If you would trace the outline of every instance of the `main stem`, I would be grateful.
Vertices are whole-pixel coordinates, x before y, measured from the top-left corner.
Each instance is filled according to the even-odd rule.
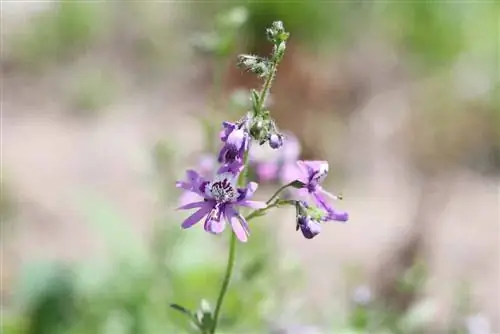
[[[235,261],[236,245],[236,237],[235,233],[230,232],[230,238],[229,253],[226,267],[226,271],[218,298],[214,313],[212,330],[210,334],[215,334],[221,309],[223,302],[225,296],[230,282]],[[240,187],[244,187],[247,181],[248,156],[248,152],[246,152],[244,158],[244,167],[241,173],[239,178],[238,183]]]
[[[210,334],[215,334],[217,327],[221,309],[231,278],[233,269],[234,268],[236,248],[236,238],[235,233],[230,233],[230,240],[228,260],[226,267],[226,271],[218,298],[214,313],[212,330]],[[269,76],[267,77],[261,92],[259,100],[258,112],[260,113],[264,104],[264,101],[269,91],[276,72],[277,62],[274,62],[271,69]],[[240,187],[244,187],[247,182],[247,174],[249,159],[249,155],[247,150],[244,157],[244,167],[239,177],[238,184]]]

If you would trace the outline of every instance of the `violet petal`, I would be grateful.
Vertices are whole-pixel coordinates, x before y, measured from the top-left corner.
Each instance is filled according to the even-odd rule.
[[[181,225],[183,229],[185,229],[189,228],[199,222],[203,217],[209,213],[212,208],[213,207],[211,203],[207,202],[207,204],[194,213],[185,220]]]

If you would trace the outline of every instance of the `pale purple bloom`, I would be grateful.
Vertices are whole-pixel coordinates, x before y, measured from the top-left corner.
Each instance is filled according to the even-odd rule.
[[[339,196],[334,195],[324,190],[321,184],[328,174],[328,162],[324,161],[297,161],[297,165],[299,168],[300,174],[296,175],[295,179],[300,181],[304,184],[302,189],[299,189],[298,192],[301,197],[311,196],[316,204],[328,213],[324,220],[348,221],[348,213],[335,210],[328,202],[326,198],[335,199],[339,199]]]
[[[313,238],[321,232],[321,226],[319,222],[315,220],[308,216],[302,215],[297,218],[297,223],[296,230],[300,229],[304,237],[308,239],[312,239]]]
[[[264,162],[260,163],[257,163],[255,169],[256,167],[256,173],[259,181],[262,182],[271,182],[275,180],[278,176],[280,168],[279,167],[278,163],[274,162]]]
[[[199,172],[199,176],[197,172],[187,171],[187,178],[185,182],[190,183],[194,182],[193,177],[198,177],[200,176],[210,178],[215,173],[217,160],[213,154],[205,153],[201,154],[198,160],[197,169]],[[186,191],[180,196],[179,200],[180,206],[185,204],[202,199],[197,193],[190,191]]]
[[[237,175],[244,169],[244,164],[240,161],[234,161],[234,162],[222,165],[219,169],[218,168],[217,174],[230,173],[236,176]]]
[[[249,234],[249,230],[247,222],[239,213],[236,208],[238,206],[248,207],[256,209],[264,208],[266,204],[262,202],[248,200],[252,197],[258,186],[256,182],[249,182],[246,188],[237,188],[235,184],[237,175],[227,172],[217,174],[215,178],[211,181],[207,181],[194,171],[188,171],[188,178],[189,182],[177,182],[176,187],[198,194],[202,200],[189,203],[182,206],[178,209],[198,209],[181,224],[183,229],[189,228],[204,219],[204,229],[208,232],[215,234],[221,233],[224,230],[226,222],[231,225],[234,232],[240,241],[246,242]]]
[[[273,133],[269,138],[269,144],[272,149],[278,149],[282,147],[283,145],[283,137],[280,135]]]
[[[220,134],[220,138],[224,145],[219,153],[218,160],[221,163],[231,163],[235,161],[242,161],[245,152],[249,149],[250,143],[251,138],[246,127],[246,121],[238,123],[223,122],[223,129]]]

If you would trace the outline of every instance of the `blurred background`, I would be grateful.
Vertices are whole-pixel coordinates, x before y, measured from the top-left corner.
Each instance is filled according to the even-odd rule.
[[[330,223],[316,239],[306,240],[295,229],[294,210],[282,209],[252,222],[250,242],[238,246],[236,274],[223,310],[220,333],[500,333],[500,239],[498,190],[500,185],[499,32],[500,7],[496,1],[155,1],[7,1],[1,5],[2,149],[1,239],[2,253],[1,289],[2,333],[58,334],[123,333],[194,333],[186,319],[167,305],[174,302],[196,310],[203,298],[214,304],[220,285],[226,259],[227,234],[212,237],[199,228],[179,230],[185,213],[175,211],[181,193],[173,186],[187,167],[196,167],[201,154],[213,154],[218,147],[216,134],[222,120],[238,120],[246,109],[245,91],[260,84],[253,76],[235,67],[237,53],[267,54],[270,50],[264,31],[274,20],[282,20],[291,37],[271,93],[271,111],[281,129],[294,133],[301,143],[301,159],[326,159],[330,164],[327,189],[345,194],[338,207],[351,213],[348,224]],[[277,185],[263,183],[256,197],[265,200]]]

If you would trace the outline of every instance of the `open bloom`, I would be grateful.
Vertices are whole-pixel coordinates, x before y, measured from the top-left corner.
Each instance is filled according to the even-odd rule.
[[[242,161],[245,152],[249,149],[250,143],[250,136],[246,127],[246,122],[237,123],[223,122],[223,129],[220,134],[220,138],[224,143],[224,145],[220,151],[218,158],[219,163],[231,163],[235,161]]]
[[[199,177],[200,176],[204,177],[209,178],[216,172],[216,165],[217,161],[215,156],[209,153],[205,153],[200,155],[197,165],[199,174],[195,172],[191,171],[187,171],[187,180],[182,182],[191,184],[197,182]],[[203,199],[197,193],[190,191],[185,191],[179,198],[180,206],[198,200]]]
[[[334,195],[324,190],[321,184],[328,174],[328,162],[324,161],[296,161],[299,168],[299,174],[297,174],[295,178],[304,184],[302,188],[298,190],[299,195],[302,197],[310,196],[318,206],[326,211],[327,215],[324,220],[347,221],[348,219],[348,213],[335,210],[332,205],[328,203],[327,198],[334,199],[339,199],[339,196]]]
[[[203,178],[194,171],[187,171],[190,182],[177,182],[176,187],[198,194],[202,200],[185,204],[179,208],[183,210],[196,208],[199,209],[186,219],[182,224],[182,228],[187,229],[204,219],[204,229],[213,234],[220,234],[225,228],[226,222],[231,225],[234,232],[240,241],[246,242],[249,235],[249,227],[244,217],[240,215],[237,209],[238,206],[248,207],[256,209],[263,208],[267,205],[262,202],[248,200],[252,197],[258,186],[256,182],[249,182],[246,188],[237,188],[235,185],[236,175],[230,172],[226,172],[218,173],[212,181],[208,181]]]
[[[319,222],[319,221],[313,219],[312,217],[303,215],[297,218],[297,223],[296,230],[300,229],[304,237],[308,239],[312,239],[313,238],[321,232],[321,226]]]

